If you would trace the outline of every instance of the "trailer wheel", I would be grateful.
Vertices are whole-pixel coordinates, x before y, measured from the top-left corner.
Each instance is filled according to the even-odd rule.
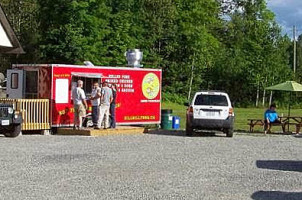
[[[5,137],[11,137],[13,138],[19,136],[21,132],[21,124],[17,125],[12,126],[9,130],[8,130],[4,133]]]

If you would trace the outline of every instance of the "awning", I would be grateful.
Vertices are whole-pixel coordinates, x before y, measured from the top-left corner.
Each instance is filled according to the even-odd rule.
[[[91,73],[82,73],[72,72],[71,75],[77,77],[93,78],[97,78],[101,79],[99,78],[104,78],[103,74]]]
[[[284,91],[301,92],[302,90],[302,85],[294,81],[287,81],[283,83],[280,83],[280,84],[265,88],[267,90],[277,90]]]

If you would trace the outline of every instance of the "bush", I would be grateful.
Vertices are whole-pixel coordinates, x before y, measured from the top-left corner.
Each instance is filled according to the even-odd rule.
[[[166,102],[170,102],[174,103],[181,104],[181,105],[187,102],[187,101],[186,97],[180,95],[169,93],[163,93],[162,100]]]

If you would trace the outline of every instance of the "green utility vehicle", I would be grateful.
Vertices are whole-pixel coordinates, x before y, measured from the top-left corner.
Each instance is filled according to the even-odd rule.
[[[0,102],[0,133],[4,134],[7,137],[17,137],[21,132],[22,117],[21,114],[14,110],[13,105],[5,104],[1,104]]]
[[[0,103],[0,133],[5,135],[7,137],[17,137],[21,132],[22,117],[21,114],[14,109],[13,105],[8,104]],[[0,98],[4,97],[3,96],[4,91],[6,87],[5,86],[6,79],[2,73],[0,73]]]

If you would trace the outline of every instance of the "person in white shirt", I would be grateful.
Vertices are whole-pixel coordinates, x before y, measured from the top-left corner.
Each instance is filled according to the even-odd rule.
[[[100,109],[98,123],[98,127],[96,128],[100,129],[105,115],[106,115],[104,125],[104,129],[107,129],[109,126],[109,115],[110,103],[111,103],[113,98],[112,97],[112,92],[111,88],[108,87],[108,82],[105,81],[101,90],[101,94],[98,95],[101,96]]]
[[[73,89],[72,94],[72,98],[74,106],[74,129],[79,128],[77,129],[82,129],[82,123],[83,119],[81,118],[85,117],[86,113],[86,109],[88,108],[86,100],[86,98],[84,90],[82,89],[83,85],[83,81],[82,80],[78,80],[77,83],[77,87]]]
[[[90,98],[92,106],[92,118],[93,124],[95,128],[97,127],[99,111],[100,101],[100,96],[98,95],[101,91],[101,87],[100,89],[98,82],[95,82],[93,85],[93,89],[91,93],[91,98]]]

